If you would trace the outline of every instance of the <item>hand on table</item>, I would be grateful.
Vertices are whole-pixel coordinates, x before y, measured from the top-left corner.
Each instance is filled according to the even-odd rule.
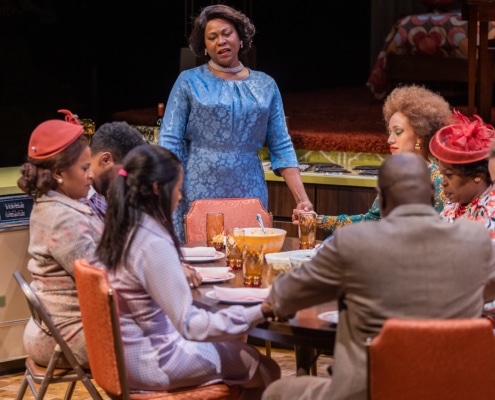
[[[264,319],[273,318],[274,316],[274,314],[272,306],[269,300],[269,297],[262,302],[261,307],[263,315],[266,318]]]
[[[187,280],[191,288],[195,288],[199,287],[201,283],[203,278],[202,277],[191,265],[184,263],[182,263],[182,267]]]
[[[269,298],[267,298],[262,302],[261,307],[263,315],[265,319],[277,322],[284,322],[288,321],[288,319],[292,318],[296,315],[290,315],[286,317],[279,317],[275,315],[271,302]]]

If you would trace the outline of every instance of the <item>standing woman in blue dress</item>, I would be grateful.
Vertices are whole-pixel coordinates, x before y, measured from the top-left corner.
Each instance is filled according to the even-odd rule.
[[[287,128],[281,95],[274,79],[264,73],[243,66],[238,54],[249,51],[256,28],[246,15],[228,6],[218,4],[205,7],[194,21],[193,29],[189,38],[189,47],[199,57],[204,57],[209,61],[198,67],[183,71],[175,82],[168,99],[159,137],[159,144],[173,152],[179,157],[184,167],[183,198],[174,217],[175,230],[181,241],[184,241],[183,218],[194,200],[204,198],[245,197],[258,197],[268,209],[268,193],[261,162],[257,152],[266,144],[269,150],[272,168],[276,174],[283,177],[293,195],[297,209],[312,211],[313,207],[302,183],[297,157]]]

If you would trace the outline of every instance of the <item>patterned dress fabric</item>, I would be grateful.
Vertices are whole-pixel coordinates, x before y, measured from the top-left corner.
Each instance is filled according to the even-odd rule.
[[[460,217],[458,211],[460,205],[457,203],[446,202],[445,206],[440,215],[444,218],[453,223],[458,218],[463,218],[480,222],[486,227],[490,234],[492,241],[495,246],[495,187],[492,185],[488,193],[480,198],[476,203],[471,206],[467,206],[465,210]]]
[[[80,363],[85,367],[89,367],[86,351],[79,306],[73,272],[74,259],[85,258],[90,262],[94,261],[94,252],[103,230],[103,223],[88,206],[54,191],[50,191],[35,202],[30,218],[30,241],[28,251],[32,258],[27,264],[32,276],[31,287],[45,307]],[[40,329],[32,319],[27,324],[24,334],[24,345],[27,352],[37,363],[46,366],[56,344],[45,329]]]
[[[119,265],[115,271],[109,271],[109,278],[118,295],[118,303],[125,358],[130,389],[134,391],[166,390],[223,381],[228,384],[244,383],[252,377],[258,367],[260,354],[258,350],[242,341],[247,331],[264,320],[260,305],[250,307],[234,306],[212,313],[194,306],[191,290],[185,278],[177,252],[169,235],[152,217],[145,215],[131,245],[129,257],[125,265]]]
[[[183,198],[174,217],[174,226],[180,240],[184,242],[183,217],[194,200],[205,198],[244,197],[258,197],[268,209],[267,187],[258,151],[266,144],[269,150],[273,170],[285,167],[298,167],[297,157],[287,129],[281,96],[275,81],[269,76],[261,72],[250,70],[250,75],[244,80],[228,80],[220,78],[211,72],[206,64],[182,72],[175,83],[168,99],[159,137],[159,144],[175,153],[182,161],[184,168]]]
[[[364,221],[376,221],[381,218],[380,213],[379,200],[377,196],[367,213],[349,216],[346,213],[338,216],[323,216],[322,221],[322,225],[325,232],[329,234],[333,233],[335,229],[352,223],[356,223]],[[435,190],[434,207],[436,211],[440,213],[444,207],[446,200],[441,183],[442,177],[436,164],[430,163],[429,168],[431,178],[435,186]]]

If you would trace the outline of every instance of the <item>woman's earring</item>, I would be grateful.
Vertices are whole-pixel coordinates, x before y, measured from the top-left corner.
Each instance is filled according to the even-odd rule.
[[[63,183],[63,179],[62,178],[58,178],[57,181],[58,184],[62,184]]]
[[[243,46],[243,41],[241,41],[240,43],[240,47],[242,50]]]
[[[414,147],[415,150],[421,150],[422,148],[422,146],[418,143],[416,143]]]
[[[482,179],[478,176],[474,178],[474,182],[477,183],[479,183],[481,180]]]
[[[205,47],[204,54],[206,56],[208,56],[208,53],[206,48]]]

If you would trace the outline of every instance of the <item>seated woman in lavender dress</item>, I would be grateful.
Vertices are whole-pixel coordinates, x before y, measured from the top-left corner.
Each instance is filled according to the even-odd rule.
[[[263,355],[254,347],[242,341],[249,330],[266,319],[262,304],[250,307],[232,306],[214,313],[194,306],[191,291],[181,266],[180,243],[174,232],[171,217],[181,197],[183,171],[179,160],[173,153],[159,146],[145,144],[135,148],[125,157],[120,176],[113,182],[109,193],[104,232],[96,253],[103,266],[108,270],[110,280],[117,293],[123,342],[129,386],[132,391],[168,390],[213,383],[222,381],[228,384],[239,384],[244,390],[245,398],[259,398],[266,385],[280,377],[280,369],[275,361]]]

